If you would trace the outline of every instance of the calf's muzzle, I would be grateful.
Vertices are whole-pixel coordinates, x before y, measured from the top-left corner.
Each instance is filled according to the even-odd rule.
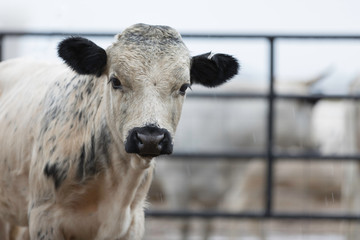
[[[170,133],[166,129],[160,128],[154,125],[149,125],[147,126],[138,128],[134,128],[130,131],[125,143],[125,149],[127,153],[135,153],[141,156],[146,157],[155,157],[164,154],[171,154],[173,149],[172,140]]]

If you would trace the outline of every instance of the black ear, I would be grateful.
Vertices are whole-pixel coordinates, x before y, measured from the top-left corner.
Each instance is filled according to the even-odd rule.
[[[223,54],[218,54],[212,55],[211,53],[207,53],[202,55],[194,56],[192,59],[190,75],[192,84],[199,84],[203,85],[207,87],[215,87],[220,85],[224,83],[230,79],[238,73],[239,67],[238,61],[233,57],[229,55]]]
[[[79,74],[95,74],[99,76],[103,73],[105,67],[107,62],[107,58],[106,51],[91,41],[87,39],[80,37],[70,37],[60,42],[58,46],[58,54],[65,62],[69,66]]]

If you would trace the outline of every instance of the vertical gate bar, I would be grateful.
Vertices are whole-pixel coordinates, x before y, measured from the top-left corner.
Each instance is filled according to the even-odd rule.
[[[267,156],[266,179],[265,187],[266,185],[265,194],[265,215],[269,217],[272,215],[273,197],[273,172],[274,168],[273,164],[274,160],[273,150],[274,134],[274,114],[275,116],[274,109],[274,95],[275,97],[274,90],[274,37],[269,37],[269,82],[268,103],[267,140],[267,147],[266,152]]]
[[[3,57],[2,55],[3,51],[3,45],[4,35],[2,34],[0,34],[0,63],[2,61]]]

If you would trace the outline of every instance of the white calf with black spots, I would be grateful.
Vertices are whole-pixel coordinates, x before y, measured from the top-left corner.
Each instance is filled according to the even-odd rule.
[[[0,64],[0,222],[0,230],[27,225],[31,240],[120,239],[141,239],[144,233],[144,204],[152,177],[155,157],[162,154],[171,154],[173,147],[173,138],[180,116],[186,90],[192,84],[199,84],[209,87],[215,87],[222,84],[237,74],[238,66],[237,60],[227,54],[207,54],[191,57],[178,32],[169,27],[138,24],[127,29],[116,37],[116,41],[105,50],[88,40],[80,37],[73,37],[63,40],[59,45],[58,51],[65,64],[51,64],[21,59],[6,61]],[[4,230],[0,235],[5,239],[10,237]]]

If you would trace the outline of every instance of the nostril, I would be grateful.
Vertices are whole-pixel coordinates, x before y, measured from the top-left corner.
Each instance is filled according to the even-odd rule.
[[[138,143],[143,144],[143,140],[141,139],[144,139],[144,136],[140,136],[138,135],[142,135],[144,134],[139,134],[137,131],[135,135],[136,137],[136,138],[138,141]]]
[[[159,145],[163,143],[161,142],[163,142],[165,138],[165,134],[161,134],[163,135],[159,135],[157,139],[158,141],[158,143]]]

